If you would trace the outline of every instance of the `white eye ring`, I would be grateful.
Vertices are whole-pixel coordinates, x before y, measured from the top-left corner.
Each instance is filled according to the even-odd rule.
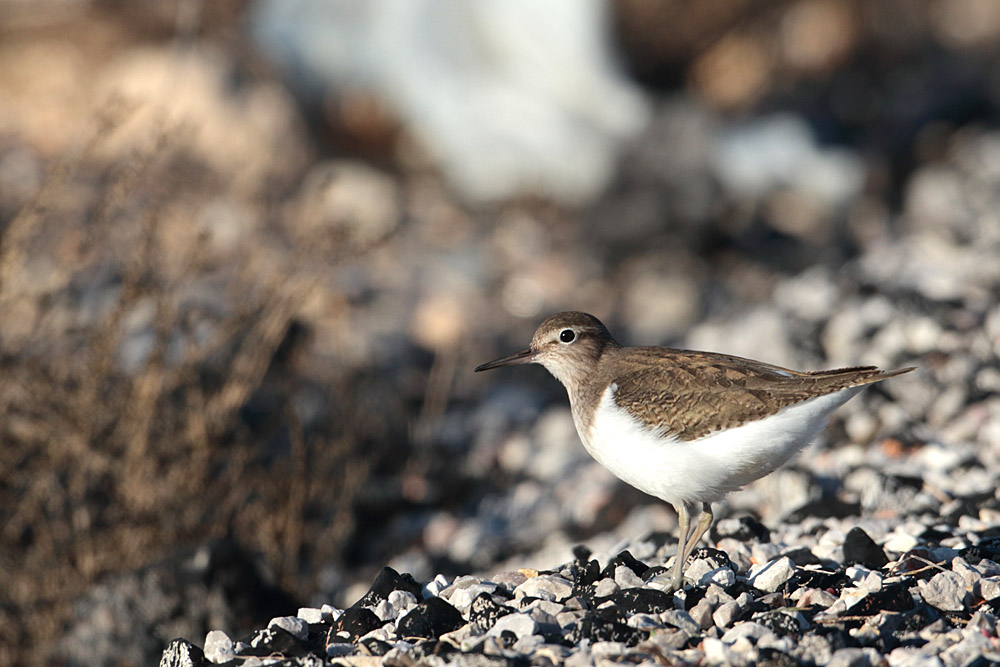
[[[568,344],[573,342],[576,338],[575,332],[571,329],[565,329],[559,333],[559,340],[563,343]]]

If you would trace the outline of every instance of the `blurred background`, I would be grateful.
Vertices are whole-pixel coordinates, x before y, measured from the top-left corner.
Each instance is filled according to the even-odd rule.
[[[803,462],[736,495],[717,514],[751,513],[771,525],[807,507],[890,517],[900,514],[899,495],[871,493],[872,472],[898,466],[933,482],[938,509],[967,492],[994,499],[1000,448],[1000,4],[992,0],[809,0],[458,2],[419,0],[167,0],[150,4],[105,0],[0,0],[0,663],[151,664],[167,641],[222,629],[235,637],[301,605],[351,604],[385,563],[420,578],[565,563],[576,543],[609,550],[622,539],[672,531],[677,521],[671,509],[613,480],[578,445],[563,388],[538,366],[473,375],[475,365],[524,347],[541,319],[561,309],[586,310],[603,319],[621,342],[711,349],[801,368],[862,364],[919,365],[919,371],[870,390],[844,408]],[[956,490],[953,466],[986,471]]]

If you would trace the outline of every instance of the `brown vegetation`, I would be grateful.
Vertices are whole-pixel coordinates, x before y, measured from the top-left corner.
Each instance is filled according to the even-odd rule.
[[[322,377],[328,410],[305,426],[292,402],[296,386],[309,381],[310,372],[296,366],[304,332],[296,318],[341,258],[367,250],[348,236],[282,235],[279,212],[246,242],[222,250],[211,229],[189,219],[190,201],[226,184],[177,144],[182,128],[162,128],[128,160],[104,162],[99,155],[128,120],[129,110],[120,106],[110,110],[80,153],[53,166],[38,194],[1,230],[0,251],[0,554],[5,583],[0,592],[0,663],[38,659],[37,647],[50,646],[71,611],[71,601],[102,575],[146,563],[185,543],[229,534],[251,551],[260,552],[286,590],[303,595],[314,587],[302,562],[336,561],[352,528],[352,503],[377,453],[370,444],[385,440],[386,428],[351,402],[346,373]],[[259,244],[286,244],[284,253],[265,253]],[[241,414],[251,401],[258,407],[256,420]]]

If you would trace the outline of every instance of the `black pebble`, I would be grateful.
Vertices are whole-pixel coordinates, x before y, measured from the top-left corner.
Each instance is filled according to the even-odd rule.
[[[763,543],[768,543],[771,539],[771,531],[763,524],[755,518],[751,516],[742,516],[738,518],[739,525],[734,529],[723,531],[718,530],[718,524],[713,525],[711,533],[713,542],[716,542],[723,538],[728,537],[744,542],[748,542],[755,541]]]
[[[801,663],[795,658],[779,650],[769,647],[758,649],[758,656],[755,664],[759,667],[798,667]]]
[[[584,639],[588,639],[592,642],[603,641],[612,641],[621,642],[629,646],[634,646],[648,634],[640,631],[617,619],[615,613],[601,613],[605,610],[601,610],[592,614],[588,614],[579,622],[571,639],[574,643],[578,644]]]
[[[918,537],[930,544],[936,544],[953,536],[952,532],[941,530],[933,526],[929,526],[924,529]]]
[[[958,554],[968,563],[974,565],[978,564],[981,560],[985,559],[1000,563],[1000,537],[989,537],[972,546],[962,549]]]
[[[431,597],[406,614],[399,622],[397,629],[399,635],[403,637],[415,637],[434,638],[462,627],[466,623],[460,612],[453,606],[441,598]]]
[[[159,665],[166,667],[200,667],[211,664],[205,658],[202,650],[186,640],[177,638],[171,641],[162,653]]]
[[[575,585],[571,596],[578,598],[585,602],[588,607],[592,607],[596,606],[596,597],[595,592],[596,584],[591,583],[583,585],[579,584]]]
[[[798,618],[792,614],[786,613],[779,611],[766,611],[754,614],[752,620],[770,629],[776,634],[780,636],[798,636],[803,631]]]
[[[391,591],[398,590],[410,592],[420,601],[422,594],[421,585],[409,574],[401,574],[389,567],[383,567],[368,591],[354,606],[373,607],[377,605],[379,601],[387,600]]]
[[[847,501],[837,497],[824,496],[808,502],[789,513],[785,518],[785,523],[798,523],[809,517],[824,518],[843,518],[860,515],[862,510],[860,501]]]
[[[997,663],[995,658],[982,655],[980,655],[972,660],[963,664],[963,667],[995,667]]]
[[[853,607],[851,609],[851,614],[859,616],[868,616],[883,612],[897,612],[908,611],[914,608],[914,601],[909,589],[912,584],[904,580],[884,585],[882,589],[876,592],[870,593]]]
[[[363,645],[372,656],[384,656],[394,647],[390,643],[373,638],[360,639],[359,644]]]
[[[842,590],[848,580],[844,571],[840,570],[833,572],[820,570],[800,569],[797,568],[790,581],[790,589],[805,588],[831,589],[838,593]]]
[[[673,545],[678,543],[678,538],[673,532],[663,531],[654,531],[646,536],[643,541],[646,542],[651,542],[657,550],[658,550],[669,544]]]
[[[572,553],[576,561],[580,563],[586,563],[590,558],[592,551],[584,545],[577,545],[572,548]]]
[[[801,568],[808,565],[824,565],[823,561],[819,558],[806,546],[796,547],[783,553],[782,556],[788,557],[797,567]]]
[[[713,568],[725,567],[735,571],[735,568],[726,552],[716,549],[708,547],[700,547],[693,550],[689,557],[689,561],[703,559],[709,561]]]
[[[336,632],[347,631],[353,640],[379,627],[382,623],[380,619],[369,609],[358,606],[346,609],[336,622]]]
[[[509,607],[502,605],[496,603],[489,594],[484,592],[479,594],[473,601],[470,606],[469,621],[475,629],[484,632],[493,626],[499,618],[515,611]]]
[[[632,570],[637,576],[641,577],[649,568],[649,566],[634,558],[628,550],[624,550],[610,561],[601,573],[602,578],[610,578],[614,579],[615,571],[618,566],[625,566]]]
[[[705,596],[708,590],[708,586],[694,586],[687,590],[684,599],[684,607],[685,611],[689,611],[695,607]]]
[[[612,601],[621,613],[628,616],[640,613],[656,614],[673,609],[673,596],[659,590],[643,588],[630,588],[618,591],[607,598]]]
[[[452,664],[447,658],[457,653],[461,653],[461,650],[447,642],[432,639],[419,642],[414,648],[413,656],[416,660],[421,661],[417,664],[427,664],[421,659],[431,656],[440,656],[445,658],[444,664]],[[387,664],[400,664],[397,662],[387,661]],[[436,665],[443,661],[435,661]]]
[[[602,578],[600,566],[597,560],[591,560],[584,562],[577,561],[573,563],[571,567],[572,573],[576,586],[585,586],[594,583]]]
[[[876,544],[866,532],[859,527],[854,527],[848,533],[845,539],[843,550],[846,564],[860,564],[870,569],[876,570],[881,568],[889,562],[884,550]]]
[[[923,602],[914,605],[914,609],[897,615],[891,614],[886,616],[886,623],[893,627],[887,628],[898,638],[903,639],[912,633],[916,633],[932,623],[940,617],[936,610]]]
[[[255,656],[260,657],[274,655],[280,655],[286,658],[294,658],[307,656],[313,652],[310,646],[292,635],[284,629],[275,627],[264,630],[258,630],[248,643],[252,646],[247,648],[240,655],[247,656]]]

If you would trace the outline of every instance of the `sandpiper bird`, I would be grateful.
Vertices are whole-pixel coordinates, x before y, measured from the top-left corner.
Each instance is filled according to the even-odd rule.
[[[527,349],[476,367],[476,372],[514,364],[540,363],[567,388],[575,426],[587,451],[614,475],[640,490],[672,504],[679,516],[679,542],[670,580],[671,591],[682,588],[684,562],[713,521],[711,503],[772,472],[792,458],[823,429],[830,414],[867,385],[914,370],[910,368],[885,371],[872,367],[800,372],[757,361],[722,354],[655,347],[623,347],[597,318],[583,312],[564,312],[549,317],[540,325]],[[701,508],[692,530],[692,513]]]

